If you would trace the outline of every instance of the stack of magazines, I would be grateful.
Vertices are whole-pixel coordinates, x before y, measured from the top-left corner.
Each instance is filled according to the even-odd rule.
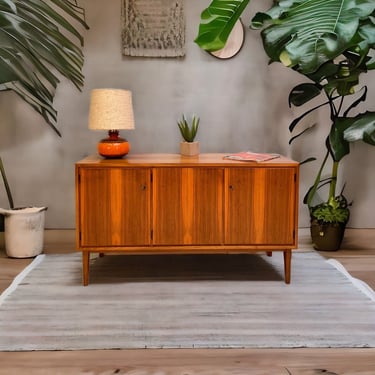
[[[262,162],[278,158],[281,156],[279,154],[269,153],[256,153],[249,151],[244,151],[237,153],[231,154],[224,156],[224,159],[237,160],[241,161]]]

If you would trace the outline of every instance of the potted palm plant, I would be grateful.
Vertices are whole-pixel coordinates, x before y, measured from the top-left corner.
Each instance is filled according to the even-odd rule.
[[[67,0],[35,0],[31,3],[20,0],[0,0],[0,91],[13,91],[40,114],[49,126],[61,137],[60,133],[56,126],[57,114],[53,104],[54,95],[59,79],[54,70],[68,79],[79,89],[83,86],[84,78],[82,74],[83,58],[82,48],[83,44],[83,39],[74,22],[87,29],[88,27],[84,19],[84,11],[75,1]],[[6,214],[5,225],[5,245],[8,253],[7,239],[11,235],[8,231],[15,229],[15,225],[9,225],[10,221],[16,221],[26,212],[31,211],[32,215],[38,212],[44,215],[45,207],[38,207],[22,209],[15,209],[12,196],[6,176],[4,166],[0,157],[1,176],[6,190],[10,208],[2,211]],[[20,253],[12,250],[11,256],[20,257],[37,255],[41,250],[41,246],[37,246],[38,250],[30,250],[20,249]],[[34,226],[40,228],[43,223],[44,217]],[[13,220],[13,216],[18,218]],[[17,236],[22,237],[22,233]]]
[[[200,119],[194,115],[192,116],[190,125],[184,114],[181,119],[177,122],[181,135],[183,139],[180,144],[180,151],[181,155],[186,156],[195,156],[199,154],[199,142],[195,141],[196,136],[199,128]]]
[[[349,218],[348,202],[341,192],[337,193],[339,165],[344,156],[350,154],[350,143],[360,140],[375,146],[375,112],[356,113],[356,107],[367,99],[367,86],[357,90],[359,76],[375,68],[374,50],[375,46],[375,26],[373,21],[375,14],[375,4],[373,0],[354,1],[344,0],[327,1],[323,0],[295,0],[293,1],[275,1],[273,6],[266,12],[259,12],[252,18],[251,28],[261,29],[263,47],[271,62],[279,62],[305,76],[309,82],[294,87],[289,96],[289,105],[302,106],[320,95],[325,96],[324,101],[316,106],[309,109],[290,124],[289,128],[291,132],[302,127],[301,119],[324,106],[329,107],[329,117],[326,122],[327,134],[324,140],[326,151],[313,184],[306,194],[304,201],[308,206],[311,216],[312,222],[317,228],[318,237],[324,238],[329,221],[335,226],[344,226]],[[248,4],[249,0],[228,1],[224,0],[213,0],[209,7],[202,12],[199,33],[195,41],[202,48],[210,52],[223,47],[233,26]],[[329,186],[327,197],[320,202],[314,202],[318,191],[325,185]],[[311,127],[307,127],[291,138],[291,142],[308,132]],[[330,168],[330,175],[324,176],[326,168]],[[309,157],[304,162],[316,160],[316,157]],[[337,241],[333,248],[337,248],[341,241]],[[321,246],[314,239],[316,248]],[[347,98],[355,98],[347,104]]]

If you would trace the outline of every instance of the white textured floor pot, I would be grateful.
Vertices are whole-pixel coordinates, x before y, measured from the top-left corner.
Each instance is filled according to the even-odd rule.
[[[29,207],[24,208],[8,210],[0,208],[0,212],[5,216],[5,226],[4,239],[7,256],[14,258],[24,258],[35,257],[43,252],[45,215],[46,207]]]
[[[180,154],[183,156],[195,156],[199,154],[199,142],[188,142],[182,141],[180,144]]]

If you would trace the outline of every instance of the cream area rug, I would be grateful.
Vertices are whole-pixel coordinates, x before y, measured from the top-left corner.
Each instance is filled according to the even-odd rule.
[[[282,253],[274,253],[272,257],[259,254],[235,255],[213,255],[107,256],[92,260],[89,286],[81,287],[81,255],[77,253],[62,255],[41,255],[28,267],[0,297],[0,351],[148,348],[282,348],[305,347],[375,347],[375,293],[364,284],[352,278],[339,263],[326,260],[313,251],[294,251],[292,262],[292,284],[284,284]]]

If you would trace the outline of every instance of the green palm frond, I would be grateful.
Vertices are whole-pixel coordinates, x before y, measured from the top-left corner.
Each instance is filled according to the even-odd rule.
[[[82,51],[83,39],[74,23],[88,29],[85,22],[83,9],[79,7],[76,1],[64,0],[0,0],[0,90],[12,90],[36,110],[55,131],[60,134],[56,127],[56,111],[53,105],[55,90],[59,82],[58,73],[67,78],[79,89],[83,86],[84,78],[82,72],[84,59]]]

